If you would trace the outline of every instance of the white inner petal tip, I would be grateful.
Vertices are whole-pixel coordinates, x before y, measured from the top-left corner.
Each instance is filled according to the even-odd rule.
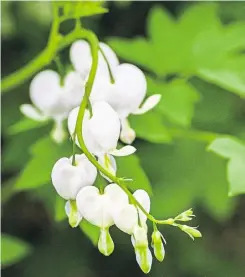
[[[143,114],[154,108],[160,101],[161,100],[161,96],[160,94],[157,94],[153,95],[147,98],[143,104],[142,107],[135,111],[133,114],[138,115]]]
[[[47,120],[47,117],[41,114],[33,105],[29,104],[22,104],[20,107],[20,109],[21,113],[27,117],[36,121],[43,121]]]
[[[136,148],[130,145],[126,145],[128,146],[125,146],[118,150],[119,149],[115,149],[111,151],[110,150],[110,154],[112,154],[114,156],[127,156],[133,154],[136,150]]]

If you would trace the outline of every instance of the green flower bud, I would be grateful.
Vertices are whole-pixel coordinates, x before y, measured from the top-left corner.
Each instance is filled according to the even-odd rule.
[[[175,219],[175,220],[182,221],[189,221],[193,219],[191,218],[196,216],[193,214],[193,213],[192,209],[188,209],[190,210],[185,211],[177,216]]]
[[[152,235],[152,245],[156,259],[162,262],[165,256],[165,251],[163,241],[165,242],[165,241],[161,233],[157,230],[155,230]]]
[[[103,228],[105,229],[100,229],[100,235],[98,243],[98,248],[101,253],[106,256],[109,256],[114,250],[114,243],[109,233],[109,228]]]
[[[186,233],[194,240],[194,238],[198,238],[202,237],[202,235],[200,231],[199,230],[198,231],[196,227],[192,227],[185,225],[180,225],[180,227],[179,228]]]

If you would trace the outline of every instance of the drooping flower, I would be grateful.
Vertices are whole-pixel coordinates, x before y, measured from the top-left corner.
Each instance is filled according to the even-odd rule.
[[[102,194],[97,187],[86,187],[80,190],[77,196],[76,201],[78,209],[81,215],[92,224],[100,228],[100,236],[98,244],[99,251],[103,254],[107,256],[113,252],[114,248],[114,244],[112,239],[109,233],[109,227],[113,225],[114,223],[112,215],[114,209],[123,206],[128,203],[128,198],[126,194],[117,184],[111,184],[106,186]]]
[[[70,49],[70,56],[71,62],[76,71],[80,73],[84,80],[87,80],[91,68],[92,62],[92,57],[90,47],[87,41],[83,40],[77,40],[77,41],[73,43]],[[109,64],[111,70],[113,73],[115,69],[119,62],[117,57],[113,50],[106,44],[100,41],[99,46],[103,52]],[[108,66],[100,50],[99,55],[98,66],[96,74],[96,76],[102,75],[108,79],[106,80],[110,80],[109,72],[108,70]]]
[[[120,138],[125,143],[131,144],[135,138],[136,135],[134,130],[130,126],[127,117],[131,114],[139,115],[145,113],[157,105],[160,100],[161,96],[158,94],[151,96],[143,103],[147,90],[147,86],[145,77],[142,71],[137,67],[131,64],[120,64],[114,51],[106,44],[100,42],[99,45],[103,51],[109,65],[110,70],[113,76],[114,83],[111,82],[108,66],[101,52],[99,54],[99,58],[97,72],[90,99],[93,103],[97,101],[104,101],[110,104],[112,107],[118,114],[122,123],[122,128]],[[70,50],[70,59],[75,69],[83,76],[86,81],[91,68],[92,58],[89,44],[83,40],[79,40],[74,42]]]
[[[146,221],[147,219],[146,215],[137,207],[134,204],[127,204],[116,209],[113,213],[113,219],[116,226],[122,231],[131,235],[131,240],[134,247],[137,262],[144,273],[148,273],[150,271],[152,263],[152,255],[150,251],[148,246],[147,229]],[[133,195],[138,202],[140,203],[148,214],[150,210],[150,199],[147,193],[143,190],[137,190]]]
[[[161,98],[159,94],[152,95],[143,102],[146,95],[147,90],[147,86],[146,79],[142,71],[137,67],[131,64],[125,64],[121,64],[114,69],[114,76],[115,82],[111,83],[108,79],[103,76],[103,74],[99,75],[96,80],[91,94],[91,99],[92,103],[103,100],[110,104],[112,107],[118,114],[122,124],[122,127],[120,139],[126,143],[132,143],[135,138],[135,132],[130,126],[127,118],[131,114],[138,115],[143,114],[147,112],[157,105]]]
[[[52,170],[51,177],[53,185],[59,195],[67,201],[65,208],[69,219],[69,221],[72,227],[76,227],[81,219],[81,216],[78,211],[76,205],[75,200],[78,193],[83,187],[90,186],[94,183],[97,175],[97,171],[95,167],[90,162],[84,154],[80,155],[75,155],[75,165],[72,165],[72,157],[70,158],[63,157],[56,162]]]
[[[119,118],[117,114],[111,107],[108,103],[104,102],[97,102],[92,105],[92,114],[91,118],[88,110],[85,111],[82,127],[82,133],[85,144],[89,151],[91,153],[97,156],[101,164],[109,171],[114,174],[116,170],[116,166],[115,161],[110,155],[119,156],[124,156],[132,154],[136,149],[131,146],[125,146],[118,150],[116,149],[120,133],[120,122]],[[79,108],[75,108],[70,112],[68,119],[68,128],[71,136],[73,136],[75,129]],[[75,142],[80,146],[78,141]]]
[[[69,72],[64,79],[64,83],[65,84],[61,85],[61,79],[57,72],[50,70],[44,70],[36,75],[33,79],[30,85],[30,98],[33,104],[24,104],[20,106],[21,112],[26,116],[36,121],[46,121],[51,119],[55,122],[53,130],[51,134],[53,139],[57,142],[62,142],[66,135],[63,126],[63,120],[67,117],[70,110],[80,104],[84,93],[84,83],[78,73],[74,72]]]
[[[154,232],[152,234],[152,245],[154,252],[155,257],[160,261],[160,262],[164,260],[165,255],[164,242],[166,245],[166,242],[163,236],[158,230],[154,230]]]

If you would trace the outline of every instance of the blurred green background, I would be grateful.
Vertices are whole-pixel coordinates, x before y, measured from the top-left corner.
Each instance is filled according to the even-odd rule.
[[[245,2],[196,3],[190,2],[125,2],[107,2],[110,13],[85,19],[83,24],[95,31],[101,41],[107,41],[123,61],[135,63],[147,73],[149,94],[162,93],[163,100],[154,112],[130,119],[139,137],[135,143],[138,157],[123,158],[119,162],[119,173],[136,179],[138,186],[153,191],[152,202],[152,213],[160,218],[173,216],[193,206],[196,216],[193,225],[198,225],[204,237],[193,242],[187,236],[171,227],[160,228],[167,240],[166,251],[167,255],[163,263],[154,262],[150,275],[156,277],[245,277],[245,199],[242,195],[232,198],[227,195],[234,183],[227,181],[227,160],[205,149],[218,132],[245,140],[245,35]],[[49,140],[50,125],[21,132],[12,132],[10,127],[23,118],[19,111],[19,105],[30,101],[28,94],[29,81],[2,96],[2,234],[2,245],[3,277],[40,277],[81,277],[144,276],[137,265],[129,237],[113,227],[111,232],[117,249],[110,258],[102,256],[87,237],[93,239],[97,234],[91,234],[90,226],[81,226],[87,236],[79,228],[71,229],[64,218],[62,205],[49,181],[52,164],[63,155],[70,155],[72,146],[69,141],[59,147]],[[6,76],[29,61],[45,47],[52,18],[51,5],[47,2],[9,2],[2,2],[1,26],[2,30],[2,76]],[[239,182],[244,182],[244,171],[235,173]],[[68,49],[62,53],[62,61],[68,64]],[[68,30],[72,23],[68,21],[61,29]]]

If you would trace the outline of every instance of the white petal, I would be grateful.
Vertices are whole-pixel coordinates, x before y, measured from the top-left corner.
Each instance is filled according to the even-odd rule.
[[[71,108],[71,109],[76,107],[80,105],[84,94],[85,84],[85,80],[76,72],[72,71],[67,74],[64,81],[64,91],[65,89],[64,96],[64,101],[67,101],[69,104]]]
[[[122,129],[121,130],[120,137],[121,141],[127,144],[131,144],[135,139],[136,138],[136,134],[134,130],[131,128],[129,123],[127,119],[122,119],[121,122]]]
[[[127,156],[133,154],[136,150],[136,148],[132,146],[128,145],[126,146],[125,146],[118,150],[119,149],[115,149],[111,151],[110,150],[110,154],[114,155],[115,156]]]
[[[23,114],[27,117],[36,121],[44,121],[48,119],[49,118],[45,116],[38,111],[33,105],[29,104],[24,104],[20,106],[20,110],[22,113]]]
[[[115,149],[119,138],[120,130],[120,121],[118,116],[116,112],[112,109],[110,105],[105,102],[96,102],[92,107],[93,111],[93,115],[91,119],[90,119],[88,123],[88,127],[90,132],[93,136],[93,138],[97,143],[100,149],[94,149],[92,152],[97,155],[101,153],[108,153],[111,149]],[[91,140],[91,136],[83,139]]]
[[[62,99],[63,92],[63,88],[61,88],[60,83],[60,79],[59,75],[55,71],[49,70],[44,70],[36,75],[31,82],[30,87],[30,97],[35,106],[47,116],[62,116],[62,114],[64,118],[69,109],[68,103]]]
[[[112,217],[110,213],[111,206],[109,200],[107,196],[103,194],[100,194],[98,188],[91,186],[89,187],[85,187],[79,191],[76,200],[78,208],[82,216],[92,224],[97,226],[101,228],[105,228],[110,226],[113,225],[113,221]]]
[[[125,118],[131,113],[138,109],[146,94],[147,86],[145,77],[142,71],[137,67],[131,64],[121,64],[116,68],[115,75],[115,79],[114,90],[108,96],[107,102],[112,106],[115,111],[119,114],[120,118]]]
[[[83,163],[79,163],[77,166],[73,166],[70,159],[66,158],[60,158],[55,164],[52,170],[51,176],[52,182],[58,194],[65,199],[69,200],[72,199],[76,199],[77,194],[79,190],[85,186],[92,185],[96,177],[96,173],[94,170],[94,175],[92,179],[87,173],[87,168],[83,166]],[[92,172],[90,169],[90,175]]]
[[[133,114],[138,115],[144,114],[145,113],[152,109],[159,103],[161,99],[161,95],[160,94],[156,94],[154,95],[153,95],[147,98],[143,104],[142,107],[138,108],[137,110],[133,112]]]
[[[110,202],[112,206],[112,210],[116,208],[114,207],[118,208],[128,204],[128,197],[127,195],[117,184],[113,183],[111,184],[110,184],[105,187],[104,194],[108,197]]]
[[[135,227],[138,223],[138,214],[137,210],[134,205],[129,204],[117,209],[116,207],[113,213],[113,219],[116,226],[122,231],[129,234],[132,234]]]
[[[113,74],[116,68],[119,64],[119,61],[114,51],[106,44],[102,42],[100,42],[99,45],[101,48],[110,66],[112,73]],[[99,70],[108,71],[107,65],[105,61],[103,56],[100,53],[99,58]],[[99,73],[101,73],[100,71]],[[109,72],[108,73],[109,75]]]
[[[133,195],[137,200],[143,207],[146,211],[148,214],[150,211],[150,200],[149,196],[147,192],[141,189],[137,190],[136,190]],[[146,222],[147,218],[145,214],[138,208],[139,215],[142,226],[144,226]]]
[[[112,155],[106,154],[102,155],[98,157],[98,162],[108,171],[113,175],[115,176],[116,174],[117,167],[115,159]],[[110,182],[112,181],[102,173],[100,171],[100,173],[104,178]]]
[[[89,161],[85,154],[81,154],[81,155],[76,154],[75,157],[75,161],[76,165],[78,168],[82,167],[81,171],[82,170],[84,170],[86,173],[86,180],[84,177],[84,183],[85,181],[87,185],[90,185],[94,183],[96,179],[97,174],[97,170],[95,166]],[[72,163],[72,157],[71,155],[70,160]]]
[[[83,40],[78,40],[73,43],[70,49],[70,56],[71,62],[74,67],[76,71],[78,71],[82,77],[82,78],[86,79],[89,73],[91,66],[92,59],[90,47],[87,41]]]

